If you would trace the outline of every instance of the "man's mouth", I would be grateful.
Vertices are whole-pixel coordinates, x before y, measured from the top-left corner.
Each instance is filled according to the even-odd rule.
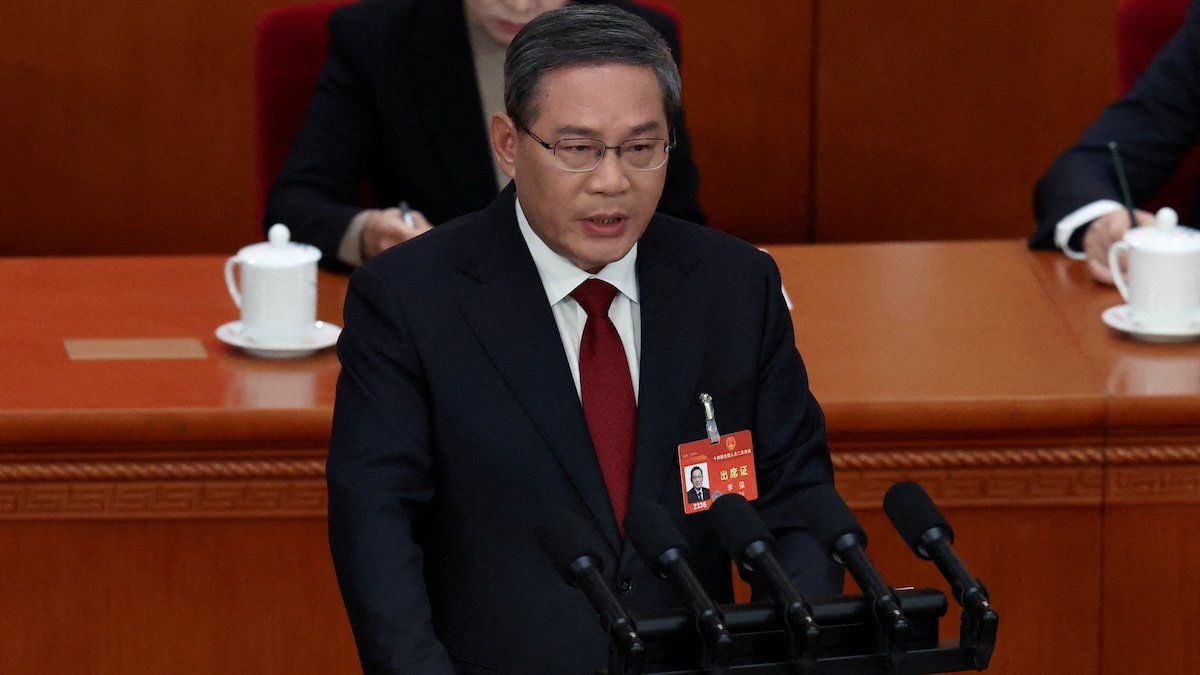
[[[622,213],[613,213],[609,214],[598,214],[586,217],[581,220],[585,232],[593,236],[604,237],[614,237],[622,234],[628,221],[628,217]]]

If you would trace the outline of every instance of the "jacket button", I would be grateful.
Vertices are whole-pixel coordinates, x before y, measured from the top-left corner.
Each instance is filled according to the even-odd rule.
[[[628,593],[632,588],[632,580],[628,577],[621,577],[618,583],[618,591],[621,593]]]

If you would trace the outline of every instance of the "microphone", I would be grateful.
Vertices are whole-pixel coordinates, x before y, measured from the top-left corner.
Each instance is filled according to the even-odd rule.
[[[568,585],[581,588],[591,603],[619,653],[637,663],[645,653],[645,646],[638,634],[635,623],[618,600],[602,574],[602,561],[582,534],[589,530],[588,524],[576,514],[560,509],[547,510],[547,519],[537,525],[537,535],[541,545],[556,569]]]
[[[867,537],[865,532],[838,492],[831,485],[817,485],[806,490],[798,497],[801,515],[815,540],[837,562],[844,564],[873,607],[879,626],[887,631],[878,636],[880,652],[890,652],[895,665],[904,649],[904,642],[910,626],[893,591],[886,583],[866,554]]]
[[[949,583],[956,599],[963,608],[976,615],[990,606],[986,589],[980,581],[969,571],[953,549],[954,533],[950,525],[922,487],[915,482],[907,481],[894,484],[885,495],[884,510],[904,541],[917,556],[926,560],[932,560]]]
[[[719,541],[728,554],[765,583],[773,596],[791,634],[800,641],[804,656],[812,656],[819,644],[820,630],[812,615],[810,606],[788,577],[773,551],[774,539],[767,527],[747,500],[739,494],[731,493],[719,497],[708,510],[711,525]]]
[[[686,543],[667,513],[655,502],[641,501],[632,505],[624,523],[629,539],[646,564],[660,577],[671,581],[676,591],[687,603],[699,632],[704,638],[712,662],[722,666],[727,662],[733,643],[732,637],[726,628],[724,617],[697,579],[686,559],[690,552]]]

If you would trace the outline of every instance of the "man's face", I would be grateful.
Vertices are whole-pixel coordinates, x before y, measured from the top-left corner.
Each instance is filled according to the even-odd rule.
[[[695,488],[702,488],[703,475],[702,471],[698,469],[694,469],[691,473],[691,482]]]
[[[482,26],[490,36],[500,44],[507,46],[521,29],[534,18],[545,12],[562,7],[566,4],[566,0],[464,0],[466,16],[471,23]]]
[[[658,204],[665,181],[666,165],[651,171],[628,169],[610,148],[598,166],[588,172],[571,172],[559,167],[553,153],[516,127],[506,115],[496,115],[492,125],[493,146],[502,169],[516,181],[518,198],[534,232],[553,250],[580,268],[593,273],[626,255],[644,232]],[[559,68],[543,76],[539,86],[536,119],[527,122],[531,131],[551,145],[565,138],[589,138],[603,141],[608,146],[617,146],[626,141],[644,138],[666,139],[669,135],[658,81],[651,68],[613,63]]]

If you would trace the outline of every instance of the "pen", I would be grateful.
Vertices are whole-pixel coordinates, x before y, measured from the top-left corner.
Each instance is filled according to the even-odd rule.
[[[415,224],[407,201],[402,200],[399,204],[398,207],[401,216],[408,228],[414,228]]]
[[[1134,210],[1134,206],[1127,179],[1119,151],[1117,142],[1112,141],[1107,144],[1113,160],[1115,170],[1122,193],[1129,219],[1131,228],[1136,227],[1137,222]]]

